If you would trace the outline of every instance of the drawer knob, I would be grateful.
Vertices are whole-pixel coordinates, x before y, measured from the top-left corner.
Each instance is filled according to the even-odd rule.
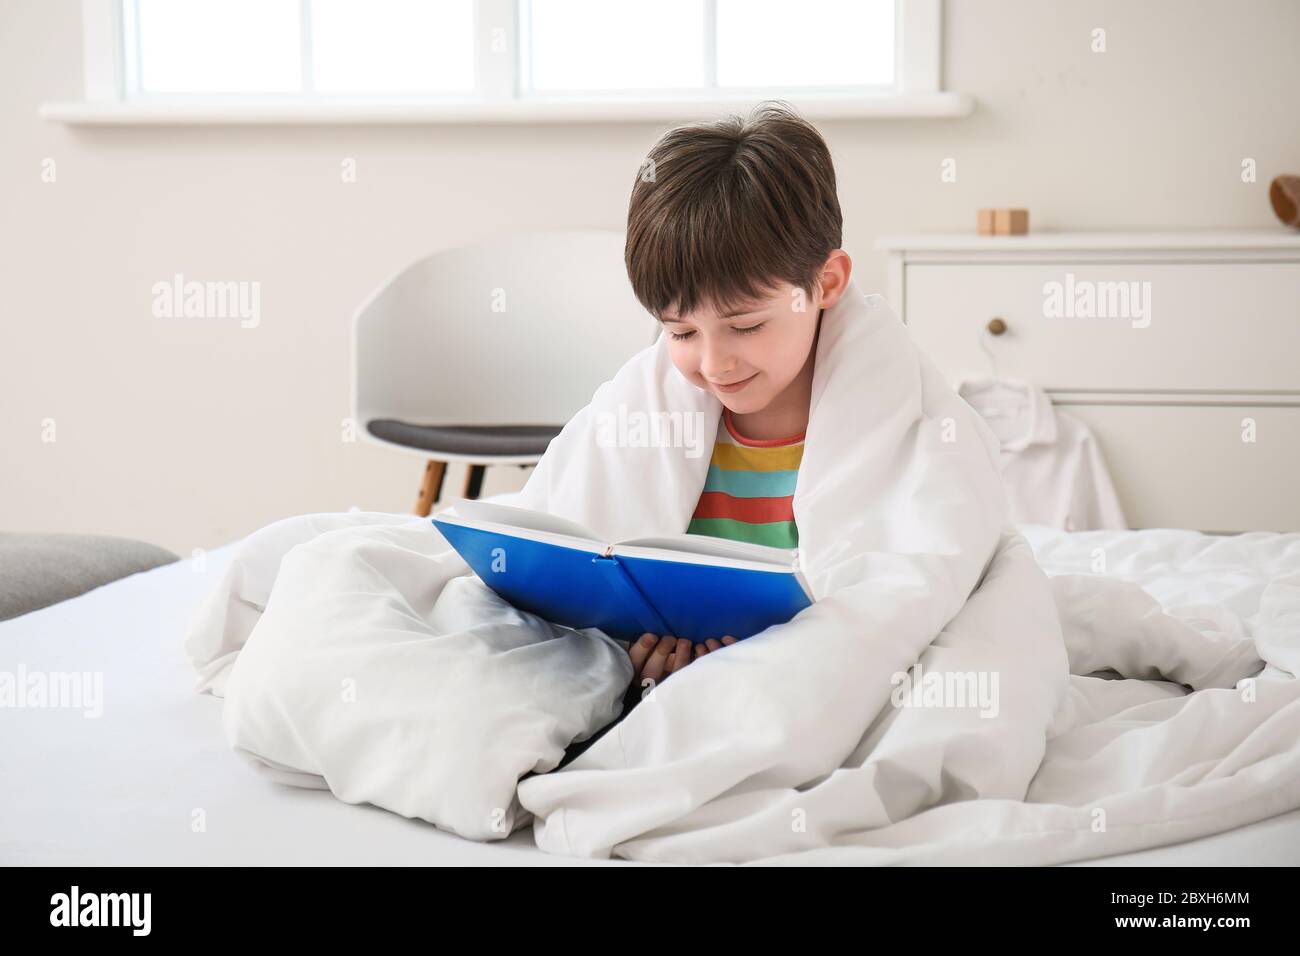
[[[989,321],[987,328],[988,332],[995,336],[999,336],[1003,334],[1007,331],[1007,324],[1003,318],[995,317]]]

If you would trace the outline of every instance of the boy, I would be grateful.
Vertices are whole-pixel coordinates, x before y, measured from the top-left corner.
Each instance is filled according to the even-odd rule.
[[[852,262],[841,246],[842,220],[830,152],[817,130],[783,103],[764,103],[745,120],[738,117],[671,130],[655,144],[633,188],[629,208],[625,260],[634,292],[644,307],[662,323],[674,365],[689,382],[716,395],[724,406],[706,483],[687,531],[794,549],[799,541],[791,504],[809,413],[817,339],[823,310],[839,301],[849,283]],[[730,635],[698,645],[684,639],[646,634],[628,648],[638,689],[645,678],[659,681],[699,657],[735,641]]]

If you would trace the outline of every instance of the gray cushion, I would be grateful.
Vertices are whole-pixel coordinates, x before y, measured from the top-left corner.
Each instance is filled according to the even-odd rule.
[[[70,598],[129,575],[179,560],[178,556],[163,548],[130,539],[89,535],[0,533],[0,620],[5,620]]]
[[[408,447],[466,455],[543,455],[550,441],[562,431],[563,425],[524,425],[468,426],[420,425],[393,419],[375,419],[367,423],[367,430],[376,437]]]

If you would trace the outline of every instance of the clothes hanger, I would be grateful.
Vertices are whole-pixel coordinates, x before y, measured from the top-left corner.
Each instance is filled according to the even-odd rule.
[[[965,399],[975,407],[972,397],[979,402],[977,410],[985,418],[1012,417],[1020,414],[1028,403],[1029,395],[1027,386],[1002,380],[999,372],[996,354],[990,347],[989,338],[1005,331],[1005,322],[995,319],[979,332],[978,344],[989,360],[993,376],[989,382],[975,389]]]

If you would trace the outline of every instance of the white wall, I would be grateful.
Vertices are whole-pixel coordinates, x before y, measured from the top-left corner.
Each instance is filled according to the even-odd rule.
[[[67,128],[35,118],[41,100],[76,98],[81,90],[79,3],[74,0],[8,0],[0,8],[0,270],[6,300],[0,323],[0,529],[118,534],[147,539],[182,552],[223,544],[277,518],[300,512],[364,509],[406,511],[412,505],[422,469],[416,459],[341,438],[340,422],[349,412],[349,320],[354,307],[396,267],[429,251],[519,229],[623,225],[632,177],[662,125],[333,128]],[[1026,205],[1035,230],[1270,226],[1266,184],[1277,172],[1300,172],[1300,4],[1290,0],[1145,0],[1139,3],[1026,0],[948,0],[945,13],[945,83],[978,98],[977,113],[962,120],[828,122],[821,125],[836,158],[849,249],[864,288],[884,288],[884,259],[871,246],[884,233],[972,229],[977,206]],[[262,287],[262,324],[163,322],[151,317],[151,286],[177,272],[196,279],[258,280]],[[490,471],[485,494],[519,486],[525,471]],[[342,184],[339,165],[347,156],[357,159],[358,182]],[[940,163],[949,156],[957,162],[957,183],[940,182]],[[1258,161],[1258,183],[1241,183],[1242,158]],[[1089,51],[1094,27],[1106,29],[1107,53]],[[55,160],[57,182],[41,182],[41,163]],[[459,494],[462,469],[450,472],[446,491]],[[55,420],[55,442],[41,440],[44,419]]]

